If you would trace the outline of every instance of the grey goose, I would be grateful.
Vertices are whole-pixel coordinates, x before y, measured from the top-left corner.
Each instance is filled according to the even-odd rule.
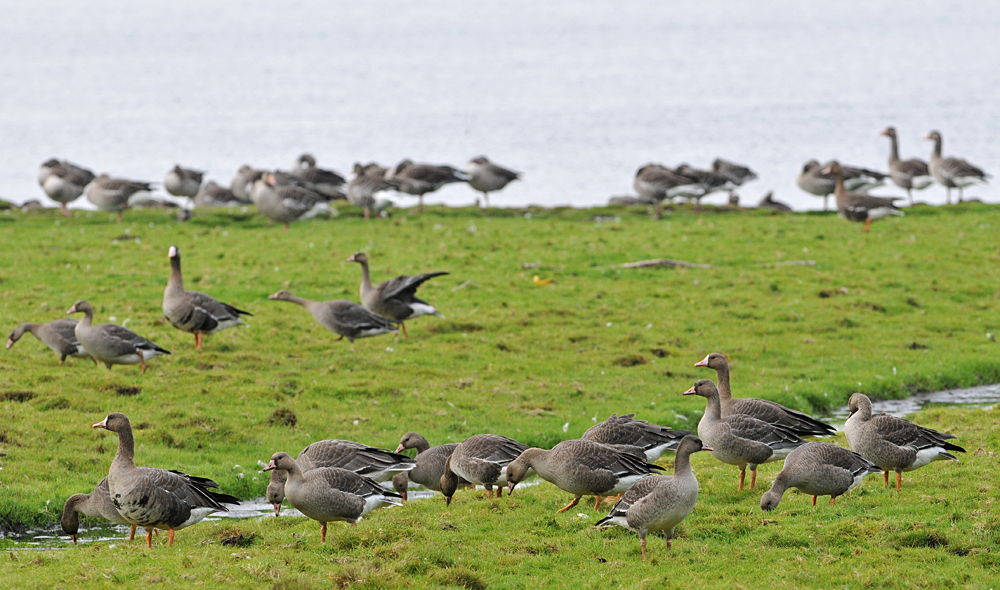
[[[253,168],[249,165],[242,165],[234,175],[230,184],[230,189],[237,199],[246,204],[252,203],[251,196],[254,182],[263,176],[266,171]]]
[[[889,159],[889,176],[896,185],[906,190],[910,205],[913,205],[912,190],[923,190],[934,182],[928,167],[928,164],[918,159],[901,160],[899,156],[897,133],[894,127],[890,126],[880,133],[888,137],[891,141]]]
[[[712,164],[711,171],[728,179],[734,185],[738,187],[747,182],[755,180],[758,178],[757,174],[752,170],[749,167],[724,160],[720,158],[716,158]]]
[[[346,181],[344,177],[334,171],[320,168],[317,165],[315,157],[307,153],[299,156],[294,165],[289,171],[291,175],[301,180],[309,188],[331,199],[342,199],[346,198],[343,187]]]
[[[193,199],[193,203],[195,207],[231,207],[245,205],[251,201],[239,198],[233,191],[221,186],[214,181],[210,181],[202,186]]]
[[[204,176],[204,172],[186,168],[182,168],[179,164],[173,167],[166,175],[163,186],[170,195],[193,198],[199,193]]]
[[[465,171],[467,175],[469,185],[474,189],[483,193],[484,201],[484,208],[489,208],[488,193],[499,191],[506,187],[509,183],[520,179],[519,173],[490,162],[486,156],[479,156],[467,162]]]
[[[360,289],[361,302],[366,309],[385,317],[398,321],[403,332],[404,337],[408,337],[404,321],[425,315],[443,316],[431,305],[415,295],[416,291],[423,283],[432,278],[449,274],[448,272],[435,272],[412,276],[402,275],[374,286],[371,282],[367,255],[359,251],[346,260],[360,264],[362,268],[362,277]]]
[[[757,207],[763,209],[768,209],[781,212],[791,212],[792,208],[786,204],[773,199],[773,192],[768,192],[758,203]]]
[[[252,316],[249,312],[241,310],[231,305],[223,303],[201,292],[184,290],[181,268],[181,256],[177,247],[172,245],[168,251],[171,269],[162,302],[162,310],[167,320],[177,329],[193,334],[195,341],[195,349],[199,351],[202,347],[204,335],[215,333],[228,328],[247,325],[240,319],[241,315]]]
[[[410,470],[396,474],[392,479],[394,490],[399,493],[403,500],[407,500],[408,483],[413,482],[435,491],[441,491],[441,478],[444,473],[446,462],[459,443],[448,443],[431,447],[425,437],[415,432],[409,432],[403,436],[395,452],[400,453],[407,449],[416,449],[415,466]],[[466,481],[460,479],[457,485],[469,485]]]
[[[117,222],[121,223],[123,210],[128,208],[132,197],[138,193],[152,190],[151,183],[143,182],[111,177],[106,174],[101,174],[85,186],[84,193],[88,200],[100,210],[105,211],[117,212]]]
[[[70,496],[65,503],[60,519],[60,525],[63,532],[71,537],[73,543],[77,544],[77,535],[79,531],[79,513],[94,518],[102,518],[118,524],[130,525],[130,541],[134,539],[136,529],[136,525],[132,524],[117,511],[111,498],[109,490],[108,478],[104,477],[91,493],[80,493]]]
[[[824,198],[824,210],[828,209],[828,196],[834,193],[836,185],[836,178],[831,174],[824,172],[824,168],[830,164],[823,165],[816,160],[810,160],[804,166],[797,178],[797,185],[808,193]],[[883,185],[886,174],[859,167],[843,166],[844,172],[845,185],[849,191],[865,191]]]
[[[295,296],[286,290],[279,290],[268,299],[291,302],[305,307],[319,324],[340,336],[337,340],[347,338],[349,342],[353,343],[355,339],[375,336],[387,333],[396,333],[400,330],[394,326],[397,322],[374,313],[351,301],[341,299],[322,302],[309,300]]]
[[[257,207],[259,212],[267,218],[270,223],[282,223],[287,231],[291,222],[312,218],[323,213],[331,213],[330,207],[325,201],[325,197],[307,188],[293,184],[278,173],[266,172],[254,182],[250,198]]]
[[[844,169],[837,161],[833,161],[822,171],[826,174],[833,174],[836,179],[835,192],[838,214],[850,221],[866,223],[863,228],[864,233],[869,232],[872,221],[892,215],[897,216],[905,216],[905,212],[900,211],[893,202],[902,198],[898,197],[877,197],[862,193],[848,192],[844,182]]]
[[[408,159],[404,159],[386,173],[386,177],[398,183],[398,191],[418,197],[418,211],[422,213],[424,196],[428,193],[436,191],[451,183],[467,182],[467,176],[462,172],[450,166],[444,165],[417,164]]]
[[[812,505],[815,507],[817,496],[830,496],[830,504],[834,505],[836,497],[841,495],[860,484],[867,475],[881,472],[877,466],[860,455],[836,445],[820,442],[811,442],[797,448],[786,457],[781,471],[775,479],[771,488],[761,498],[760,505],[762,510],[769,511],[777,507],[785,491],[790,488],[795,488],[804,493],[812,496]]]
[[[959,192],[958,203],[962,202],[964,188],[975,184],[984,184],[989,176],[980,168],[963,159],[951,157],[946,158],[942,157],[942,135],[937,131],[933,131],[924,139],[934,141],[934,146],[929,162],[929,170],[934,179],[947,188],[947,203],[950,204],[950,192],[952,188],[958,188]]]
[[[671,200],[677,197],[690,196],[702,192],[700,188],[688,178],[681,176],[659,164],[651,163],[642,167],[637,171],[633,181],[633,188],[641,198],[656,203],[656,213],[659,217],[662,213],[662,201]]]
[[[637,420],[634,413],[625,415],[612,414],[608,419],[591,427],[583,434],[581,438],[608,445],[626,445],[638,447],[642,450],[647,461],[652,462],[658,459],[666,450],[675,450],[681,439],[692,432],[681,430],[674,430],[668,427],[651,424],[644,420]]]
[[[493,498],[493,486],[497,486],[497,497],[502,496],[503,488],[507,483],[506,474],[508,465],[529,447],[507,436],[488,434],[471,436],[455,447],[445,463],[445,468],[440,481],[441,490],[446,499],[446,505],[450,505],[453,496],[461,480],[477,485],[483,485],[489,498]]]
[[[363,167],[360,163],[356,163],[354,167],[355,176],[347,183],[346,194],[348,202],[355,206],[364,209],[364,220],[369,220],[373,211],[377,213],[389,206],[392,202],[376,197],[379,193],[392,190],[398,190],[399,184],[397,180],[385,178],[386,170],[376,165],[367,167]]]
[[[121,326],[111,323],[92,325],[93,309],[89,303],[80,299],[66,313],[84,313],[85,317],[75,325],[74,332],[78,340],[95,360],[103,362],[110,371],[113,364],[139,364],[141,368],[140,374],[144,374],[147,368],[146,361],[163,354],[171,354],[167,350]]]
[[[10,332],[6,346],[8,350],[26,333],[30,333],[47,346],[60,357],[60,365],[62,365],[67,357],[90,358],[96,362],[79,342],[75,332],[77,320],[67,318],[56,320],[42,324],[32,322],[24,323]]]
[[[83,193],[85,188],[96,176],[90,171],[68,162],[60,162],[56,160],[50,160],[43,165],[40,171],[40,182],[43,189],[49,198],[59,203],[65,216],[71,216],[66,204],[78,199]]]

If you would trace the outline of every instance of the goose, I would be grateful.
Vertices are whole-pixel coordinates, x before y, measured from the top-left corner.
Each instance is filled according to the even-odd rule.
[[[489,193],[501,190],[506,187],[509,183],[520,179],[520,173],[513,171],[490,162],[486,156],[479,156],[470,160],[466,165],[466,172],[470,186],[484,195],[484,208],[489,209],[488,197]]]
[[[65,160],[61,161],[55,158],[51,158],[40,166],[38,174],[39,185],[44,187],[45,182],[50,174],[57,168],[62,167],[71,171],[82,178],[86,178],[86,182],[83,182],[84,186],[96,177],[93,172],[85,168]]]
[[[203,180],[204,172],[183,168],[178,164],[173,167],[167,174],[164,181],[164,187],[170,195],[193,198],[198,194]]]
[[[899,156],[897,135],[894,127],[890,126],[880,133],[890,138],[891,142],[889,158],[889,176],[897,186],[906,190],[910,205],[913,205],[912,189],[921,190],[931,185],[933,181],[927,163],[917,159],[901,160]]]
[[[792,432],[744,414],[733,414],[723,417],[721,411],[719,393],[714,383],[703,378],[683,394],[705,397],[707,401],[706,410],[698,426],[698,435],[707,444],[713,448],[713,456],[719,461],[740,467],[739,490],[743,489],[746,469],[748,465],[751,472],[750,490],[754,490],[757,465],[785,458],[791,451],[806,443]]]
[[[355,339],[375,336],[387,333],[398,333],[399,329],[392,325],[400,322],[378,315],[351,301],[341,299],[321,302],[304,299],[293,295],[286,290],[280,290],[268,298],[299,304],[306,308],[319,324],[340,336],[337,340],[347,338],[349,342],[353,343]]]
[[[95,177],[92,172],[67,162],[61,163],[57,162],[54,166],[42,167],[48,171],[46,178],[42,181],[42,187],[48,197],[59,203],[66,218],[71,215],[66,205],[78,198],[83,194],[85,188]]]
[[[363,167],[360,163],[356,163],[354,167],[355,177],[347,184],[346,193],[348,202],[364,210],[364,219],[369,220],[372,211],[378,212],[392,204],[386,200],[376,198],[378,193],[399,188],[398,180],[384,178],[385,170],[380,167],[374,168]]]
[[[222,330],[238,326],[248,326],[240,319],[241,315],[253,316],[249,312],[241,310],[231,305],[222,303],[209,296],[197,291],[188,291],[184,289],[179,249],[175,246],[171,246],[168,251],[171,269],[168,281],[163,295],[162,309],[165,317],[174,327],[182,331],[191,332],[194,336],[196,350],[201,350],[204,334],[213,334]]]
[[[264,471],[281,470],[288,472],[284,490],[290,504],[304,515],[321,523],[321,542],[325,543],[328,522],[344,521],[354,524],[374,509],[390,505],[399,505],[399,495],[385,489],[372,479],[348,470],[335,467],[323,467],[304,471],[288,453],[280,452],[273,455]]]
[[[981,169],[965,160],[951,157],[947,158],[942,158],[942,135],[937,131],[933,131],[923,139],[934,141],[934,148],[931,155],[928,168],[934,179],[947,188],[947,203],[950,204],[950,192],[952,188],[958,188],[959,192],[958,202],[962,203],[964,187],[976,184],[984,184],[989,176]]]
[[[271,223],[278,222],[283,224],[287,233],[290,229],[290,223],[314,217],[322,213],[331,213],[332,211],[320,194],[304,187],[291,184],[285,184],[286,180],[279,179],[280,175],[266,171],[259,179],[255,180],[251,194],[251,199],[257,207],[259,212],[269,219]]]
[[[718,388],[722,417],[737,414],[744,414],[785,429],[800,437],[809,436],[830,436],[836,433],[835,428],[802,412],[791,409],[772,401],[755,398],[732,398],[728,360],[723,354],[715,352],[709,354],[693,366],[713,369],[717,372]]]
[[[656,213],[658,217],[662,215],[662,201],[671,200],[679,196],[688,196],[698,193],[699,187],[686,177],[681,176],[659,164],[650,163],[645,165],[638,170],[633,181],[633,188],[641,198],[656,202]]]
[[[60,525],[63,532],[71,537],[73,543],[77,544],[77,535],[79,531],[79,514],[81,513],[89,517],[100,518],[119,524],[130,525],[130,532],[129,541],[133,540],[136,532],[136,525],[131,523],[118,513],[111,498],[107,476],[89,493],[81,493],[70,496],[65,503],[60,520]]]
[[[550,450],[534,447],[526,449],[506,467],[507,495],[512,495],[514,489],[532,470],[542,478],[574,496],[573,500],[556,513],[562,513],[576,506],[583,496],[596,496],[595,510],[599,510],[604,496],[622,494],[634,484],[655,471],[662,471],[658,466],[647,463],[631,454],[591,440],[575,439],[561,442]]]
[[[726,178],[733,184],[738,187],[747,182],[755,180],[758,178],[757,174],[748,167],[717,158],[713,161],[711,171]]]
[[[107,479],[111,500],[121,516],[128,522],[146,528],[147,547],[151,547],[153,529],[168,529],[169,546],[173,544],[175,530],[182,529],[199,522],[211,513],[228,511],[224,504],[239,505],[239,500],[232,496],[211,491],[218,488],[218,484],[209,479],[191,476],[177,471],[148,467],[137,467],[134,462],[134,443],[131,425],[127,416],[121,413],[114,412],[92,427],[106,429],[117,434],[120,442]]]
[[[673,169],[675,173],[690,180],[700,189],[693,193],[692,197],[695,201],[695,210],[700,209],[700,199],[714,192],[725,191],[731,192],[738,186],[725,176],[706,170],[698,169],[684,163]]]
[[[332,199],[345,199],[345,194],[342,188],[346,181],[344,177],[333,171],[317,167],[316,158],[310,154],[304,152],[296,161],[293,167],[289,170],[290,174],[305,182],[309,188]]]
[[[444,472],[440,480],[440,487],[446,499],[446,505],[449,505],[461,479],[475,485],[484,485],[488,498],[493,498],[493,486],[497,485],[497,497],[502,496],[503,486],[507,484],[506,474],[508,465],[529,447],[507,436],[489,434],[471,436],[454,448],[450,457],[446,460]]]
[[[145,191],[152,191],[151,183],[135,181],[111,177],[102,173],[84,187],[84,194],[90,202],[103,211],[117,212],[117,222],[121,223],[123,210],[128,208],[130,199],[136,194]]]
[[[696,504],[699,486],[690,464],[690,455],[699,451],[713,451],[696,436],[688,435],[683,438],[678,446],[674,463],[674,475],[650,475],[641,479],[625,492],[606,517],[594,524],[600,529],[616,525],[638,532],[640,540],[642,560],[646,560],[646,537],[649,531],[665,530],[667,538],[667,549],[671,550],[675,527],[688,516]]]
[[[404,435],[395,451],[397,454],[407,449],[416,449],[415,466],[410,470],[396,474],[392,479],[393,487],[403,500],[407,501],[408,482],[413,482],[435,491],[441,491],[441,477],[444,473],[445,463],[459,443],[449,443],[431,447],[426,438],[415,432],[409,432]],[[457,485],[469,485],[466,481],[460,480]]]
[[[769,209],[781,212],[791,212],[792,208],[784,203],[773,200],[773,192],[768,192],[757,205],[758,208]]]
[[[966,452],[965,448],[946,442],[957,437],[917,425],[909,421],[882,413],[873,415],[871,400],[862,393],[853,393],[849,400],[850,415],[844,426],[844,432],[851,449],[876,465],[883,471],[885,485],[888,485],[889,471],[896,471],[896,490],[901,489],[901,474],[905,471],[913,471],[934,461],[947,460],[959,460],[948,451]]]
[[[869,232],[872,221],[891,215],[902,216],[906,214],[895,207],[894,202],[902,197],[877,197],[862,193],[848,193],[844,183],[844,169],[834,160],[822,171],[826,174],[833,174],[836,179],[835,191],[838,213],[846,219],[857,222],[865,221],[863,229],[865,233]]]
[[[241,199],[231,190],[219,185],[214,181],[210,181],[202,186],[194,198],[193,201],[195,207],[233,207],[243,205],[249,202]]]
[[[646,461],[651,463],[659,458],[666,450],[675,450],[681,439],[691,432],[682,430],[674,430],[668,427],[650,424],[644,420],[637,420],[634,413],[625,415],[612,414],[608,419],[591,427],[580,438],[608,445],[628,445],[641,448]]]
[[[877,466],[860,455],[836,445],[822,442],[811,442],[797,448],[786,457],[781,471],[775,479],[771,488],[762,496],[760,504],[762,510],[769,511],[777,507],[785,491],[793,487],[804,493],[812,496],[812,506],[816,505],[817,496],[830,496],[830,504],[834,505],[836,497],[845,493],[860,484],[867,475],[881,472]]]
[[[830,164],[823,165],[815,160],[810,160],[804,166],[797,179],[797,183],[804,191],[824,198],[824,211],[828,209],[828,196],[834,193],[836,185],[836,177],[824,172],[824,168]],[[883,185],[886,175],[878,172],[858,167],[843,166],[844,172],[845,185],[849,191],[865,191]]]
[[[262,177],[266,171],[255,169],[249,165],[242,165],[234,175],[230,184],[230,190],[239,200],[245,204],[252,203],[251,194],[254,182],[258,179]]]
[[[111,323],[92,325],[93,310],[90,304],[83,300],[78,300],[66,314],[85,313],[85,318],[76,324],[74,331],[78,340],[95,360],[104,363],[109,371],[113,364],[140,364],[141,369],[140,374],[144,374],[147,368],[146,361],[160,355],[170,354],[170,352],[127,329],[121,326]]]
[[[360,298],[365,308],[382,316],[398,321],[402,330],[404,337],[408,337],[404,321],[424,315],[432,315],[444,318],[432,305],[416,297],[415,292],[423,283],[432,278],[449,274],[448,272],[435,272],[412,276],[402,275],[373,287],[371,282],[367,255],[359,251],[346,260],[360,264],[362,268],[362,279],[360,289]]]
[[[450,166],[444,165],[416,164],[408,159],[404,159],[386,173],[386,178],[397,182],[399,191],[419,197],[418,211],[423,213],[423,200],[425,194],[436,191],[449,184],[460,182],[467,182],[467,176],[462,172]]]
[[[67,357],[90,358],[96,362],[80,343],[75,333],[76,320],[67,318],[53,321],[42,324],[32,322],[24,323],[10,332],[6,346],[8,350],[26,333],[30,333],[47,346],[60,357],[60,365],[63,365]]]
[[[302,471],[306,472],[316,468],[334,467],[345,469],[370,478],[377,482],[387,481],[398,474],[403,474],[416,467],[416,462],[405,456],[353,441],[339,440],[323,440],[309,445],[300,452],[296,461]],[[275,517],[280,514],[281,504],[285,497],[284,487],[287,477],[287,471],[278,469],[272,471],[266,494],[267,500],[275,507]]]

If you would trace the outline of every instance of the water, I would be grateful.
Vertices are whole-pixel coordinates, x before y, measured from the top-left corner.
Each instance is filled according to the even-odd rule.
[[[924,393],[900,400],[872,400],[873,413],[883,412],[893,416],[902,418],[915,413],[928,404],[955,405],[969,405],[984,406],[984,409],[992,409],[993,405],[1000,403],[1000,384],[995,384],[969,388]],[[845,405],[831,413],[831,416],[842,424],[849,416],[849,407]]]
[[[117,175],[158,182],[175,162],[209,171],[208,177],[227,183],[241,163],[284,168],[303,150],[316,154],[321,164],[345,173],[356,160],[393,163],[403,158],[460,165],[480,153],[524,173],[524,177],[491,200],[499,205],[594,205],[630,191],[634,171],[647,161],[704,166],[719,156],[753,166],[762,178],[742,190],[745,205],[772,188],[778,198],[800,209],[821,207],[821,200],[800,192],[793,181],[804,160],[838,157],[850,163],[886,169],[888,141],[877,133],[890,123],[899,129],[903,157],[929,157],[930,144],[919,139],[933,128],[943,131],[946,154],[960,155],[996,174],[1000,169],[1000,145],[993,136],[999,122],[1000,52],[990,51],[1000,26],[1000,4],[923,1],[902,3],[705,0],[701,2],[534,2],[515,0],[493,5],[446,0],[339,3],[315,1],[251,3],[193,1],[135,3],[44,0],[5,4],[0,35],[0,197],[17,202],[43,197],[35,173],[40,162],[55,155]],[[428,201],[467,206],[477,197],[467,186],[449,186]],[[992,203],[1000,199],[995,185],[969,192]],[[943,188],[920,192],[920,200],[943,203]]]

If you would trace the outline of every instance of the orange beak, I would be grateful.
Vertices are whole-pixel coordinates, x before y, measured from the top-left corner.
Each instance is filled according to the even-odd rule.
[[[693,385],[692,387],[684,392],[683,393],[682,395],[689,395],[694,394],[696,393],[695,388]]]

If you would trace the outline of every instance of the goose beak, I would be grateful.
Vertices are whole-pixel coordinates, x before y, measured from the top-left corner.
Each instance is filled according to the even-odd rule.
[[[93,428],[107,428],[107,427],[106,423],[107,419],[106,417],[105,419],[98,423],[92,425]]]
[[[517,484],[516,482],[508,482],[507,488],[508,496],[512,495],[513,491]]]
[[[11,348],[14,344],[14,340],[10,338],[9,337],[6,346],[7,349]]]
[[[270,471],[275,469],[276,468],[275,464],[273,460],[271,460],[268,464],[263,470],[264,471]]]
[[[401,444],[395,449],[395,453],[400,453],[404,450],[405,450],[404,446]]]
[[[831,167],[826,167],[820,172],[825,175],[833,173]]]
[[[275,517],[279,517],[281,507],[281,503],[274,503],[273,505],[274,507]]]
[[[707,367],[708,365],[709,357],[708,354],[705,358],[694,365],[696,367]]]
[[[446,499],[446,506],[450,506],[451,500],[452,502],[452,498],[451,496],[447,496]]]
[[[704,451],[706,451],[713,452],[715,449],[711,447],[705,446],[703,446],[701,450]]]
[[[75,305],[74,304],[66,313],[67,315],[75,313],[77,313],[77,310]]]
[[[277,300],[278,298],[278,294],[276,293],[271,295],[270,296],[269,294],[268,299],[273,300]]]
[[[880,135],[887,135],[889,134],[887,129],[880,132]]]
[[[345,261],[351,262],[355,262],[356,260],[355,256],[353,255],[352,255]]]
[[[923,138],[925,140],[930,140],[932,139],[930,135],[928,135]]]
[[[695,388],[693,385],[692,387],[684,392],[683,393],[682,395],[689,395],[694,394],[696,393]]]

